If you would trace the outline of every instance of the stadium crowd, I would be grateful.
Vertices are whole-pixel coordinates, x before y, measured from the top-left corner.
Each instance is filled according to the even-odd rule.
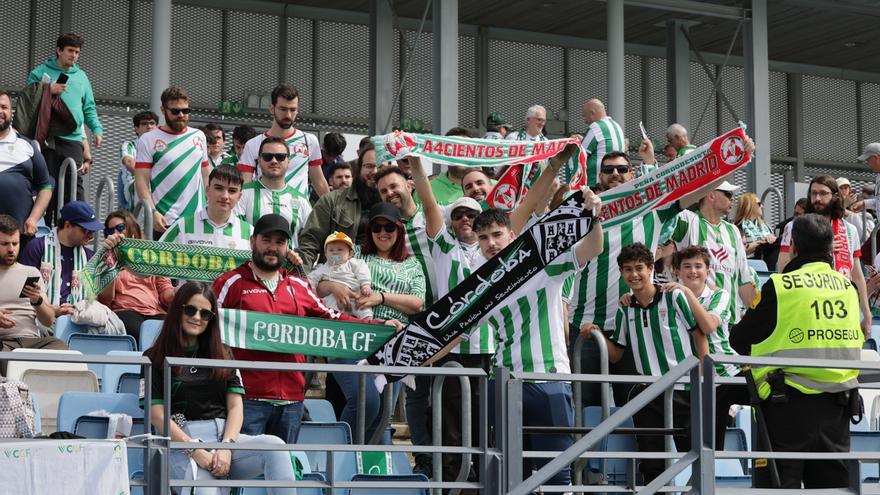
[[[489,208],[486,202],[503,171],[450,165],[432,177],[430,164],[414,156],[381,163],[369,139],[360,141],[355,161],[341,159],[348,144],[339,133],[327,133],[323,141],[295,126],[301,97],[295,87],[284,82],[273,89],[266,132],[238,125],[228,146],[221,125],[190,126],[191,107],[186,88],[172,86],[162,91],[160,115],[145,110],[132,116],[132,139],[120,145],[116,211],[98,219],[82,188],[71,198],[54,189],[64,159],[73,158],[81,175],[89,172],[91,148],[106,144],[88,77],[77,62],[84,40],[67,33],[57,39],[56,54],[31,72],[13,115],[13,96],[0,90],[0,348],[67,348],[52,332],[56,318],[85,311],[90,304],[105,304],[135,339],[144,320],[164,319],[161,334],[146,354],[154,361],[153,424],[162,425],[161,364],[166,356],[304,362],[306,356],[226,347],[219,338],[218,308],[404,326],[512,242],[531,223],[562,201],[566,186],[559,181],[561,167],[575,150],[569,148],[540,165],[540,175],[512,213]],[[606,338],[612,373],[660,376],[687,357],[749,349],[735,343],[738,323],[766,294],[749,259],[762,259],[771,271],[783,272],[806,249],[792,217],[773,227],[766,222],[759,191],[743,191],[727,177],[642,216],[605,229],[597,224],[590,234],[528,281],[489,318],[476,326],[434,365],[452,361],[490,371],[496,365],[523,372],[570,373],[574,341],[587,336],[580,369],[600,372],[595,329]],[[300,373],[194,369],[174,375],[172,439],[180,441],[295,443],[304,414],[303,399],[311,383]],[[794,217],[812,213],[828,219],[834,235],[832,266],[856,287],[862,333],[870,337],[872,302],[880,287],[879,264],[865,248],[876,221],[877,201],[866,186],[858,195],[847,178],[812,177],[807,197],[798,201]],[[252,259],[209,284],[124,273],[89,302],[82,277],[93,251],[87,247],[100,232],[104,249],[112,249],[125,237],[194,246],[225,247],[252,251]],[[643,139],[634,146],[597,98],[583,103],[584,132],[578,134],[596,192],[584,188],[586,205],[599,208],[599,194],[696,150],[682,124],[671,123],[662,144]],[[265,475],[267,479],[292,479],[291,465],[268,451],[256,459],[240,451],[192,449],[171,459],[180,476],[196,467],[200,477]],[[573,426],[575,411],[569,382],[528,382],[523,391],[524,426]],[[524,112],[524,122],[511,125],[499,112],[489,115],[484,136],[462,127],[434,130],[450,136],[545,141],[546,110],[537,104]],[[413,444],[431,445],[431,381],[418,378],[406,394],[406,418]],[[342,420],[356,427],[357,377],[337,372],[326,377],[326,394]],[[443,445],[461,445],[461,388],[448,379],[443,391]],[[721,443],[733,404],[750,404],[744,387],[719,388],[716,445]],[[525,450],[561,451],[573,444],[571,435],[525,435]],[[366,387],[367,439],[380,425],[380,392]],[[663,404],[658,400],[635,416],[636,427],[662,427]],[[143,232],[130,211],[141,201],[153,211],[152,232]],[[687,426],[688,391],[675,390],[675,426]],[[871,143],[858,159],[880,173],[880,143]],[[620,407],[644,387],[614,385],[614,402]],[[638,435],[640,450],[663,451],[662,436]],[[455,480],[460,458],[443,456],[443,480]],[[414,471],[432,476],[431,455],[415,454]],[[663,462],[653,461],[639,466],[646,481],[658,476]],[[600,403],[597,387],[586,387],[584,406]],[[572,482],[571,469],[563,469],[550,482],[565,485]],[[740,376],[737,366],[717,365],[718,376]],[[525,460],[525,474],[541,467],[547,460]],[[472,385],[472,406],[484,399]],[[687,448],[687,436],[676,435],[676,443]],[[54,214],[56,201],[64,204],[57,219]],[[38,226],[44,223],[49,232],[38,237]]]

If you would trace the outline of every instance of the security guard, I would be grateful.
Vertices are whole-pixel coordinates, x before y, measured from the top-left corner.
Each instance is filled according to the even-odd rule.
[[[795,219],[792,228],[792,252],[794,257],[781,274],[773,274],[763,287],[760,302],[730,331],[730,343],[737,352],[744,355],[797,358],[859,359],[863,338],[860,326],[858,294],[851,282],[831,268],[833,235],[831,225],[827,218],[813,213]],[[849,422],[851,416],[859,413],[857,370],[830,369],[826,368],[756,367],[752,371],[773,452],[848,452],[850,447]],[[848,466],[842,461],[776,460],[781,488],[824,488],[847,487],[849,483]],[[768,460],[757,460],[754,478],[755,487],[772,487]]]

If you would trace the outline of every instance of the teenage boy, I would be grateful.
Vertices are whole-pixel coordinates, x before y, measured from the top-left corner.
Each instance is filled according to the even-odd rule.
[[[643,375],[662,376],[689,356],[704,356],[707,352],[707,343],[684,292],[677,287],[665,292],[653,282],[654,256],[644,244],[634,243],[622,248],[617,260],[623,280],[632,291],[630,305],[621,305],[617,312],[615,329],[610,337],[606,337],[609,360],[615,363],[622,358],[625,348],[630,347],[634,356],[637,371]],[[664,405],[662,396],[657,398],[632,417],[637,428],[662,428],[664,424]],[[676,386],[673,395],[673,419],[675,427],[686,427],[689,421],[689,396],[682,386]],[[639,450],[643,452],[664,452],[664,437],[655,435],[637,435]],[[639,467],[646,484],[658,476],[663,470],[663,460],[643,460]],[[689,435],[675,435],[674,440],[679,451],[689,450]],[[629,394],[633,397],[645,389],[647,385],[636,385]],[[587,324],[583,328],[584,335],[590,335]]]
[[[243,180],[237,168],[230,165],[219,165],[209,174],[207,194],[207,207],[192,214],[183,216],[162,235],[160,241],[180,244],[209,246],[247,250],[251,249],[252,225],[232,213],[241,199]]]

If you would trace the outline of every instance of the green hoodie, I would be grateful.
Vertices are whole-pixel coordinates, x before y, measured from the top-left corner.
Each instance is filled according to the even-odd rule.
[[[58,66],[55,57],[51,57],[41,65],[32,70],[28,76],[27,85],[40,83],[44,74],[48,74],[51,82],[56,82],[59,76],[63,71],[68,77],[66,92],[61,94],[62,99],[69,109],[77,124],[77,130],[72,134],[60,137],[75,141],[80,141],[84,138],[82,126],[83,122],[88,126],[94,135],[99,136],[103,134],[103,130],[97,114],[96,105],[90,81],[84,71],[75,65],[65,71]]]

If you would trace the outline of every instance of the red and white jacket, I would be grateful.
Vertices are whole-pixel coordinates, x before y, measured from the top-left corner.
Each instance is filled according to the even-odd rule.
[[[273,295],[256,275],[248,262],[216,279],[212,286],[217,295],[218,307],[270,313],[364,322],[326,306],[314,292],[307,281],[282,271],[278,286]],[[298,401],[304,400],[305,382],[303,373],[295,372],[240,370],[246,398],[259,398]],[[304,363],[305,359],[304,355],[232,348],[236,360]]]

